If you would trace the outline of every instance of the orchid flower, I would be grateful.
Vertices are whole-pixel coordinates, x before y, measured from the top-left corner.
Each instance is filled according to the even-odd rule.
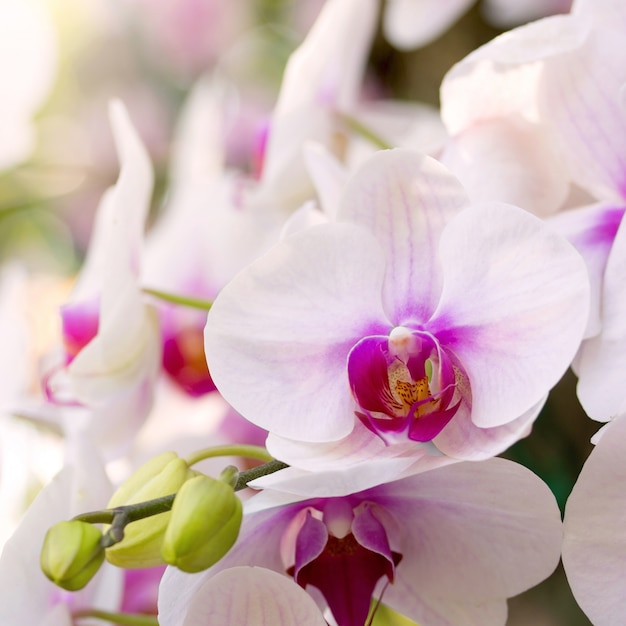
[[[600,438],[585,464],[566,504],[564,522],[563,564],[574,596],[583,610],[596,626],[607,626],[621,623],[626,610],[626,600],[623,593],[623,580],[626,567],[626,535],[623,522],[626,511],[626,501],[623,496],[624,462],[624,443],[626,439],[626,419],[621,416],[602,429]]]
[[[204,573],[188,575],[169,567],[162,581],[159,596],[159,623],[163,626],[193,625],[189,617],[197,604],[208,605],[202,596],[212,580],[238,566],[248,565],[264,567],[291,576],[301,587],[321,593],[338,626],[364,626],[372,598],[380,598],[393,609],[419,623],[431,626],[474,625],[504,625],[506,618],[506,598],[525,590],[549,575],[557,565],[562,535],[560,516],[554,497],[545,484],[525,468],[500,458],[483,462],[456,464],[353,493],[348,489],[336,497],[309,497],[307,484],[296,495],[268,489],[247,501],[247,511],[237,544],[217,565]],[[326,476],[322,471],[317,478],[322,491]]]
[[[387,6],[384,18],[384,27],[385,35],[394,46],[402,50],[416,48],[431,43],[456,22],[473,5],[473,0],[391,0]],[[572,0],[517,0],[513,3],[509,0],[486,0],[484,10],[490,21],[502,25],[513,25],[555,13],[567,12]]]
[[[152,184],[152,171],[148,157],[122,105],[116,101],[111,108],[111,121],[121,161],[121,170],[117,184],[106,193],[99,208],[93,239],[85,266],[68,304],[62,310],[64,351],[46,373],[46,390],[52,403],[67,408],[68,420],[75,414],[87,420],[87,428],[100,433],[99,440],[112,456],[119,454],[119,447],[128,446],[130,437],[141,425],[151,407],[153,390],[160,363],[160,338],[155,312],[143,302],[139,284],[139,265],[144,223],[148,210]]]
[[[246,418],[280,437],[310,443],[336,442],[351,435],[357,421],[388,444],[396,442],[432,442],[442,453],[460,458],[484,458],[500,452],[528,430],[548,392],[566,370],[578,348],[587,317],[588,287],[584,265],[573,248],[536,218],[519,209],[502,204],[471,205],[458,181],[437,161],[405,150],[380,151],[348,181],[335,221],[294,233],[234,278],[219,294],[208,317],[204,342],[214,381],[225,398]]]

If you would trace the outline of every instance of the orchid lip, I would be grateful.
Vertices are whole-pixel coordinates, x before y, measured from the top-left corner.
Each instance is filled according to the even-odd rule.
[[[295,556],[294,565],[286,570],[302,588],[312,585],[321,591],[336,621],[339,626],[362,626],[366,621],[374,591],[380,580],[384,578],[393,583],[396,567],[402,558],[401,554],[391,550],[385,528],[376,515],[376,505],[368,502],[362,502],[354,507],[348,499],[328,499],[304,510],[294,521],[298,528],[294,546]],[[343,528],[348,518],[352,518],[347,528],[336,536],[333,531],[336,527]],[[323,519],[320,519],[318,508],[323,510]]]
[[[403,438],[421,442],[431,441],[443,430],[460,408],[463,399],[457,391],[457,383],[460,377],[467,378],[455,358],[442,348],[436,338],[427,332],[403,327],[394,327],[388,336],[375,336],[365,337],[354,346],[348,357],[348,375],[353,394],[358,406],[355,413],[364,425],[388,444]]]

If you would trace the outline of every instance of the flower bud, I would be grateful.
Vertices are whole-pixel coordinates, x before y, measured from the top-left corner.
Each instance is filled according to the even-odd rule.
[[[237,539],[242,518],[242,506],[232,487],[224,482],[202,475],[189,480],[179,491],[173,505],[170,522],[165,533],[161,552],[165,562],[189,573],[202,571],[215,563],[225,555]]]
[[[45,536],[40,558],[40,566],[46,576],[57,585],[68,591],[75,591],[83,588],[93,577],[99,569],[104,559],[104,549],[101,544],[102,534],[98,528],[89,523],[82,521],[73,520],[60,522],[51,527]]]
[[[176,493],[187,480],[197,474],[188,465],[173,452],[165,452],[155,457],[136,470],[116,491],[109,502],[108,509],[142,502]],[[125,527],[123,540],[106,550],[106,558],[112,564],[126,568],[140,568],[156,566],[163,563],[160,553],[162,538],[170,518],[170,511],[132,522]]]

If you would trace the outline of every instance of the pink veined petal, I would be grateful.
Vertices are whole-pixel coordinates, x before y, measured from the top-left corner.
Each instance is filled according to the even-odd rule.
[[[472,4],[472,0],[391,0],[386,6],[383,25],[386,38],[398,49],[406,50],[426,45],[436,39],[460,17]]]
[[[445,599],[453,604],[484,605],[489,616],[494,600],[513,596],[538,583],[552,573],[559,560],[562,535],[560,513],[555,499],[548,486],[523,466],[499,458],[481,462],[459,463],[379,486],[362,495],[363,500],[373,501],[399,521],[397,533],[388,533],[392,549],[402,552],[403,558],[396,570],[396,581],[385,591],[385,603],[420,623],[427,623],[421,609],[422,603],[441,604],[439,609],[445,617]],[[432,623],[451,624],[441,619]]]
[[[362,337],[389,326],[381,309],[380,294],[385,262],[377,242],[364,230],[348,224],[325,224],[291,235],[238,275],[219,294],[209,314],[205,334],[205,347],[212,377],[219,391],[241,414],[254,423],[283,437],[312,442],[333,441],[346,436],[352,431],[354,422],[353,405],[346,374],[346,358],[351,347]]]
[[[589,288],[586,268],[581,258],[571,245],[535,217],[513,206],[494,203],[474,206],[462,212],[445,230],[440,244],[444,279],[441,301],[428,327],[444,348],[453,350],[468,374],[472,397],[472,421],[482,428],[498,426],[514,420],[537,404],[566,371],[578,348],[587,322],[589,306]]]
[[[621,104],[619,96],[620,87],[626,82],[626,55],[622,46],[623,32],[626,27],[626,12],[622,4],[622,11],[595,21],[594,30],[583,46],[551,59],[546,63],[541,82],[541,115],[554,129],[560,141],[561,151],[575,181],[600,199],[614,202],[626,198],[626,132],[623,121],[626,111]],[[588,16],[580,19],[590,23],[594,21]]]
[[[223,571],[206,581],[192,601],[186,618],[181,626],[263,626],[325,626],[326,622],[315,602],[307,593],[287,577],[264,568],[242,566]]]
[[[626,363],[626,222],[622,219],[607,261],[602,290],[602,329],[599,335],[583,342],[577,361],[577,372],[579,379],[577,390],[579,399],[589,416],[602,421],[606,421],[620,412],[626,398],[626,394],[623,389],[623,373]]]
[[[435,309],[441,291],[441,269],[437,251],[441,234],[445,226],[468,202],[467,195],[458,181],[447,169],[434,159],[406,149],[379,151],[362,166],[348,182],[337,217],[338,221],[349,221],[363,226],[372,232],[384,250],[386,265],[383,296],[385,309],[390,319],[397,324],[408,321],[425,322]]]
[[[626,476],[624,461],[624,443],[626,439],[626,420],[622,415],[609,425],[587,460],[570,495],[565,508],[564,525],[563,563],[574,597],[595,626],[612,626],[621,622],[626,611],[626,598],[623,592],[624,564],[626,560],[626,528],[623,523],[626,512],[626,502],[623,496],[623,487]]]

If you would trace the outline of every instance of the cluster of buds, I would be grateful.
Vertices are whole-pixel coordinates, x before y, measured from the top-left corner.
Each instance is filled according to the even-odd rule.
[[[173,565],[186,572],[197,572],[206,569],[223,557],[237,539],[242,518],[242,505],[235,493],[238,471],[233,467],[227,467],[219,478],[212,478],[192,469],[189,463],[172,452],[165,452],[148,461],[133,473],[112,496],[106,510],[82,515],[72,520],[59,522],[50,528],[45,537],[40,559],[42,570],[51,581],[69,592],[81,589],[95,576],[105,559],[113,565],[129,569],[150,567],[166,564]],[[93,524],[110,521],[101,530]]]

